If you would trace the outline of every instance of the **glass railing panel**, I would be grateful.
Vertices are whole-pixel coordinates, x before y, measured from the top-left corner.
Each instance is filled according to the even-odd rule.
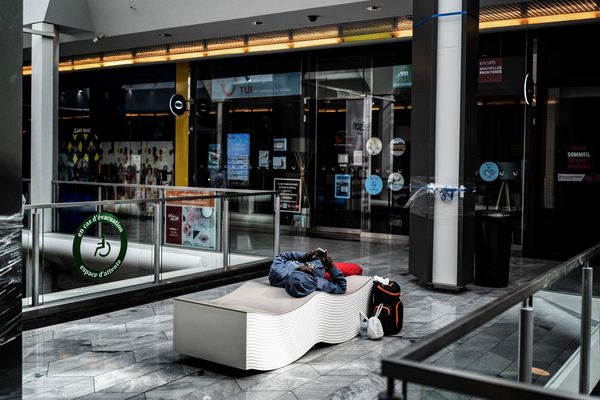
[[[54,203],[89,202],[102,200],[100,186],[86,184],[72,183],[54,183]],[[83,217],[91,212],[97,211],[95,206],[86,206],[82,207],[75,207],[52,209],[53,222],[52,231],[67,234],[74,234],[76,230],[85,217]]]
[[[38,225],[40,257],[38,270],[40,278],[39,299],[44,304],[64,299],[85,296],[98,296],[110,291],[171,279],[186,279],[189,275],[223,272],[224,268],[250,264],[272,257],[274,237],[273,194],[213,190],[204,188],[157,187],[134,185],[75,183],[56,183],[57,195],[63,203],[39,210],[47,215]],[[29,283],[32,277],[33,235],[29,228],[23,232],[23,243],[28,261],[25,275]],[[31,304],[33,288],[28,284],[26,305]],[[230,208],[225,222],[223,208],[226,201]],[[224,263],[223,253],[229,253],[228,262]],[[162,200],[174,197],[187,197],[179,200]],[[226,233],[229,240],[224,244],[223,238]]]
[[[533,384],[565,391],[577,392],[577,374],[567,377],[568,368],[578,370],[578,354],[580,348],[581,312],[581,267],[559,280],[544,290],[538,292],[532,297],[533,311],[533,359],[531,375]],[[522,304],[512,307],[495,318],[474,330],[427,358],[425,362],[441,367],[472,372],[487,376],[498,377],[513,381],[518,381],[519,345],[520,321]],[[598,319],[599,313],[595,311],[593,315],[592,330],[600,327]],[[593,298],[593,308],[600,311],[600,298]],[[591,382],[596,385],[597,379]]]
[[[41,228],[40,233],[41,253],[40,260],[41,292],[43,304],[74,297],[90,295],[151,282],[153,273],[152,244],[152,205],[143,204],[148,208],[150,215],[137,211],[142,208],[132,207],[124,209],[117,207],[105,207],[97,213],[96,207],[79,207],[70,210],[73,218],[72,222],[74,227],[72,233],[56,232]],[[43,209],[46,214],[53,210]]]
[[[218,272],[223,270],[221,251],[221,220],[222,216],[221,205],[221,199],[212,197],[219,193],[210,190],[193,188],[183,189],[169,188],[164,191],[164,197],[202,196],[204,198],[174,201],[167,201],[163,209],[164,219],[162,257],[162,279],[172,278],[195,274]]]
[[[467,334],[450,345],[429,357],[425,362],[446,368],[471,371],[490,376],[498,376],[513,380],[516,378],[517,343],[518,327],[518,307],[513,308],[475,330]]]
[[[262,259],[273,257],[274,233],[274,224],[273,197],[269,194],[264,195],[259,195],[243,197],[234,197],[230,199],[229,209],[230,211],[230,224],[229,228],[230,242],[230,265],[234,266]]]

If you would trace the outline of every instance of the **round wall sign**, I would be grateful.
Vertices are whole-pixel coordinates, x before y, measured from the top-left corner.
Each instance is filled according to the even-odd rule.
[[[367,142],[366,144],[366,148],[367,152],[371,155],[376,155],[380,153],[383,145],[381,140],[379,138],[375,137],[371,137]]]
[[[488,162],[483,163],[480,167],[479,172],[481,179],[487,182],[491,182],[497,179],[499,175],[499,168],[497,164],[493,162]]]
[[[364,186],[367,193],[371,195],[377,195],[382,191],[383,187],[383,182],[381,178],[379,176],[375,175],[370,175],[370,176],[366,178]]]
[[[175,94],[170,98],[169,103],[169,107],[172,114],[176,116],[180,116],[184,114],[186,112],[187,106],[187,102],[184,96],[183,96],[179,94]]]
[[[390,142],[390,153],[394,156],[400,156],[404,153],[406,149],[406,145],[405,141],[401,138],[393,138]]]
[[[404,179],[402,175],[399,173],[395,172],[391,174],[390,174],[387,181],[389,189],[393,191],[398,191],[402,189],[404,185]]]
[[[127,234],[120,220],[115,216],[109,213],[98,213],[89,217],[81,223],[75,234],[73,242],[73,259],[76,266],[84,276],[97,279],[107,277],[116,271],[123,263],[127,250]],[[90,228],[99,223],[104,223],[110,225],[118,232],[120,244],[117,256],[113,259],[114,255],[113,248],[117,243],[113,240],[107,240],[103,234],[101,238],[97,238],[98,242],[93,253],[93,260],[105,265],[104,267],[96,268],[90,268],[83,259],[81,249],[83,239],[86,233]],[[112,262],[108,263],[104,259],[113,253]]]

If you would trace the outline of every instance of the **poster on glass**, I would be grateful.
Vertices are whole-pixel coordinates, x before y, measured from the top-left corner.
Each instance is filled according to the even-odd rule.
[[[287,167],[287,160],[285,156],[280,156],[276,157],[273,157],[273,169],[278,169],[285,170]]]
[[[250,143],[250,135],[247,133],[231,133],[227,135],[227,180],[229,186],[248,186],[249,182],[249,165]]]
[[[280,197],[280,211],[282,212],[301,213],[301,199],[302,191],[300,179],[290,179],[276,178],[274,181],[274,190],[278,192]]]
[[[216,216],[214,199],[194,199],[190,200],[167,201],[166,209],[165,228],[165,243],[175,245],[194,247],[215,250],[217,245]],[[167,190],[164,197],[175,197],[208,195],[208,192],[185,191],[177,190]]]
[[[273,151],[287,151],[287,138],[274,138],[273,141]]]
[[[258,166],[262,168],[268,168],[269,166],[269,151],[267,150],[259,150],[258,162]]]
[[[337,199],[349,199],[351,191],[351,175],[345,174],[335,174],[335,192],[334,197]]]

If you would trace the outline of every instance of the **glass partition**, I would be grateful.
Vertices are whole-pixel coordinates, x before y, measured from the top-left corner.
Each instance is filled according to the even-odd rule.
[[[237,265],[252,261],[265,257],[272,257],[274,253],[274,224],[273,201],[271,195],[260,195],[262,196],[232,198],[229,203],[230,219],[230,226],[229,230],[231,254],[230,265]]]
[[[398,393],[408,388],[408,395],[417,398],[446,396],[444,389],[456,390],[460,393],[495,399],[510,397],[528,398],[534,394],[538,398],[576,398],[577,394],[588,395],[600,383],[600,291],[597,275],[597,266],[591,263],[600,251],[600,245],[596,245],[539,277],[501,296],[492,303],[475,312],[471,312],[444,327],[436,327],[439,331],[425,338],[419,337],[420,343],[383,361],[383,375],[404,381],[394,387]],[[456,309],[456,315],[469,308],[469,304],[447,306]],[[435,387],[422,391],[416,384],[431,384]],[[419,316],[404,315],[408,319]],[[388,380],[388,394],[392,387]]]
[[[577,269],[545,289],[537,292],[532,298],[530,307],[534,316],[532,320],[533,337],[531,379],[533,384],[557,390],[578,392],[578,375],[571,372],[579,372],[581,317],[581,269]],[[442,367],[468,371],[483,375],[515,381],[519,381],[519,334],[522,305],[516,305],[492,320],[469,333],[427,359],[426,362]],[[599,319],[600,315],[593,311],[591,324],[593,337],[598,335]],[[593,298],[593,307],[597,311],[600,304],[600,298]],[[594,287],[596,297],[600,294],[600,287],[597,283]],[[600,379],[597,370],[592,386]]]
[[[193,188],[111,185],[84,183],[59,183],[60,190],[76,194],[74,198],[87,197],[86,193],[97,193],[96,198],[117,194],[117,200],[80,201],[42,206],[25,205],[32,222],[23,230],[23,246],[27,254],[25,306],[46,304],[86,296],[98,296],[116,290],[124,290],[141,285],[159,284],[163,281],[190,277],[268,261],[273,256],[275,239],[274,192],[227,191]],[[143,191],[158,194],[155,198],[134,198]]]

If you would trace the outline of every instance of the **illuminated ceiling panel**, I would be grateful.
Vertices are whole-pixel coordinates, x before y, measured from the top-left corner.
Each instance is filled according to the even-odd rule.
[[[406,16],[333,25],[325,25],[312,28],[295,29],[205,40],[139,48],[61,59],[59,70],[64,71],[97,68],[139,63],[197,59],[201,57],[222,56],[255,52],[283,51],[293,48],[305,48],[361,42],[367,43],[404,40],[408,40],[412,35],[412,17]],[[600,19],[600,2],[592,0],[535,0],[527,2],[506,4],[484,7],[480,11],[480,29],[504,29],[543,24],[569,22]],[[23,74],[31,74],[31,66],[24,66]]]

